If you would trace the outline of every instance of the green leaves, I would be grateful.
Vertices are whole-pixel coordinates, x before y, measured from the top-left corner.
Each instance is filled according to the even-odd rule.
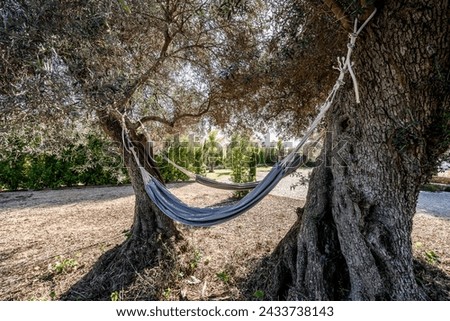
[[[225,283],[228,283],[230,280],[230,275],[225,271],[223,271],[218,273],[215,275],[219,278],[218,279]]]
[[[440,262],[439,257],[433,250],[428,250],[430,251],[425,251],[425,257],[427,262],[431,264],[434,264]]]
[[[120,155],[113,151],[113,147],[109,140],[94,132],[92,132],[84,139],[74,137],[73,140],[79,139],[76,143],[69,144],[57,152],[42,151],[37,148],[25,137],[11,133],[8,141],[0,146],[0,188],[8,190],[55,188],[80,184],[89,185],[96,185],[115,184],[128,181]]]
[[[112,302],[113,301],[120,301],[120,295],[119,291],[113,291],[110,296]]]
[[[204,174],[206,170],[205,162],[206,156],[205,148],[198,142],[189,142],[187,138],[182,138],[181,141],[178,139],[167,141],[165,148],[162,153],[168,158],[177,164],[197,174]],[[160,173],[166,182],[185,181],[189,179],[189,177],[167,162],[163,157],[158,155],[156,159]]]
[[[256,290],[253,294],[253,298],[254,297],[259,300],[263,300],[265,295],[264,291],[260,290]]]
[[[69,273],[75,270],[79,264],[78,263],[75,259],[58,257],[58,261],[57,261],[53,264],[52,269],[55,273],[60,274],[65,273]]]
[[[118,2],[121,7],[127,14],[131,14],[131,10],[127,3],[123,0],[118,0]]]

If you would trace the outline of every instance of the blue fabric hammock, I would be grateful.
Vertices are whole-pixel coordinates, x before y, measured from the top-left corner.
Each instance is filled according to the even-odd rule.
[[[359,98],[358,85],[353,70],[352,72],[351,56],[357,37],[371,18],[375,15],[376,11],[375,9],[359,29],[355,19],[354,32],[350,34],[350,42],[348,46],[347,56],[341,60],[338,60],[340,73],[336,83],[321,107],[319,112],[302,139],[294,150],[284,159],[275,165],[265,178],[257,184],[253,190],[243,198],[234,204],[226,206],[209,208],[203,208],[191,207],[184,203],[174,195],[160,182],[149,174],[140,164],[139,159],[124,130],[124,143],[126,138],[137,163],[141,170],[146,192],[150,198],[165,215],[179,222],[190,225],[197,226],[210,226],[219,224],[232,219],[248,210],[254,206],[266,196],[277,184],[281,179],[296,169],[301,163],[298,153],[303,145],[310,136],[331,106],[338,90],[344,84],[343,80],[346,73],[350,73],[355,89],[356,102],[359,103]],[[126,128],[124,120],[124,128]]]
[[[146,192],[150,198],[165,215],[181,223],[193,226],[210,226],[220,224],[236,217],[242,214],[257,204],[269,193],[286,174],[286,168],[278,163],[267,175],[253,190],[240,200],[233,204],[219,207],[205,208],[191,207],[184,203],[167,189],[163,184],[156,179],[152,177],[141,167],[142,175],[144,179]]]

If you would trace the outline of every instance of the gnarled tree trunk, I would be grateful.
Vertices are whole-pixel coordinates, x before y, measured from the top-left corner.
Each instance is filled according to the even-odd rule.
[[[427,299],[414,277],[411,237],[412,223],[420,186],[426,181],[435,165],[437,156],[449,147],[449,114],[450,110],[449,77],[450,12],[447,1],[384,1],[384,5],[358,40],[354,55],[356,73],[360,86],[361,104],[356,104],[350,80],[341,92],[326,121],[328,133],[321,156],[322,164],[313,171],[306,204],[296,224],[282,241],[270,259],[272,270],[264,286],[268,298],[303,300],[414,300]]]
[[[89,273],[69,290],[62,299],[108,300],[113,292],[127,290],[135,279],[138,274],[147,274],[146,281],[146,291],[142,293],[142,287],[139,288],[139,294],[133,294],[132,299],[159,299],[162,293],[162,288],[168,286],[181,268],[178,258],[181,249],[187,246],[182,236],[176,227],[174,221],[163,214],[149,198],[146,193],[139,166],[132,153],[124,150],[124,158],[135,194],[135,207],[134,220],[127,240],[122,244],[104,254]],[[99,112],[103,130],[113,139],[123,145],[122,130],[122,124],[113,117],[105,112]],[[134,134],[134,138],[140,141],[134,141],[137,154],[141,157],[140,164],[145,164],[146,169],[153,175],[158,177],[159,173],[146,159],[145,143],[142,138]]]

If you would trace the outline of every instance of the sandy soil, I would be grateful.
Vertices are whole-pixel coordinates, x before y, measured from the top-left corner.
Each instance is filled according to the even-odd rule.
[[[56,299],[87,273],[101,254],[124,241],[133,216],[134,196],[130,186],[0,193],[0,300],[49,300]],[[211,300],[216,299],[242,299],[238,279],[246,274],[259,259],[271,252],[296,219],[295,208],[302,205],[305,191],[298,188],[299,199],[278,196],[284,192],[277,190],[246,214],[234,220],[219,226],[210,228],[192,228],[180,226],[195,249],[192,254],[191,264],[195,267],[193,276],[180,276],[180,282],[160,295],[163,299]],[[430,288],[435,288],[438,281],[435,299],[450,300],[450,220],[419,213],[414,220],[413,245],[416,257],[424,262],[423,268],[418,275],[419,281]],[[226,200],[231,196],[230,192],[210,189],[194,183],[172,184],[172,191],[189,204],[203,206]],[[132,300],[123,291],[122,298]]]

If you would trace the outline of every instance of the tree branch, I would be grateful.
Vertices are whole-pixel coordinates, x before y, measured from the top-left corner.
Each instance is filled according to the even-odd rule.
[[[339,4],[337,1],[333,0],[323,0],[323,1],[329,8],[333,13],[338,21],[339,21],[346,31],[350,32],[351,33],[353,29],[350,21],[344,10]]]
[[[143,117],[138,121],[139,122],[133,124],[134,128],[138,128],[143,124],[147,122],[158,122],[162,124],[164,124],[170,127],[173,127],[175,122],[174,120],[169,120],[165,118],[158,116],[152,115],[148,115]]]
[[[359,18],[361,21],[365,21],[371,14],[374,11],[375,7],[373,4],[373,1],[361,0],[360,0],[360,4],[363,11],[360,17]]]
[[[170,127],[174,127],[177,122],[185,118],[198,118],[204,115],[209,112],[211,104],[211,99],[209,98],[206,103],[202,105],[206,104],[205,108],[196,113],[182,113],[174,116],[172,120],[169,120],[160,116],[150,115],[142,117],[137,123],[132,124],[133,128],[136,129],[143,125],[144,123],[148,122],[152,122],[152,121],[161,123],[166,125]]]
[[[152,66],[146,71],[138,78],[134,82],[126,92],[123,98],[114,104],[113,109],[115,109],[122,113],[126,110],[127,105],[137,90],[150,79],[154,72],[156,72],[168,56],[168,49],[173,39],[173,35],[170,34],[169,27],[172,21],[172,18],[166,8],[162,7],[165,13],[165,20],[166,24],[164,30],[164,42],[160,50],[159,56]]]

